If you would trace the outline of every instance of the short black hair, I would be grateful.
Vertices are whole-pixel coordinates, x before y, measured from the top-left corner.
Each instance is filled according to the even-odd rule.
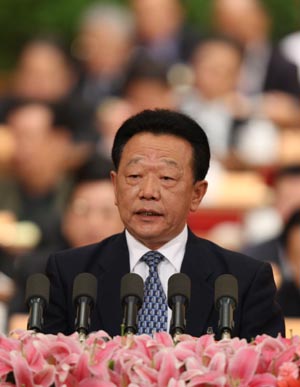
[[[182,113],[165,109],[157,109],[151,110],[147,109],[140,112],[126,120],[119,129],[116,134],[112,150],[112,160],[117,171],[118,169],[124,147],[129,140],[135,135],[141,133],[150,133],[158,135],[166,134],[175,136],[183,139],[189,142],[193,149],[194,179],[195,181],[204,179],[208,171],[210,158],[210,150],[207,135],[197,122],[188,116]]]

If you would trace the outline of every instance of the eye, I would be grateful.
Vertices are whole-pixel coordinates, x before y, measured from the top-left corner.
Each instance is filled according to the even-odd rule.
[[[169,176],[162,176],[161,179],[165,181],[172,181],[175,179]]]
[[[141,175],[139,174],[128,174],[126,178],[128,182],[134,184],[139,182],[141,178]]]

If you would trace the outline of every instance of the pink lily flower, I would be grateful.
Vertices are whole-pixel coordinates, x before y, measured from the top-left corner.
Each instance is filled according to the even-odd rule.
[[[249,384],[249,387],[277,387],[277,380],[275,376],[269,373],[265,373],[261,374],[255,374]]]
[[[280,365],[278,372],[278,380],[282,380],[284,379],[291,378],[298,379],[299,375],[299,370],[298,366],[294,363],[290,362],[285,362]]]
[[[34,387],[33,373],[31,371],[26,360],[22,355],[21,353],[13,352],[12,354],[11,352],[12,359],[14,378],[15,378],[16,386],[19,386]]]
[[[253,348],[249,347],[245,347],[237,351],[229,361],[228,368],[227,367],[228,378],[234,382],[232,383],[239,383],[239,387],[247,387],[253,378],[256,371],[259,359],[259,353]]]
[[[182,363],[178,361],[175,356],[173,348],[165,348],[154,355],[153,361],[155,368],[158,372],[157,382],[159,387],[165,387],[168,383],[171,378],[178,379],[180,374],[179,369]]]
[[[111,382],[107,381],[100,381],[95,378],[90,377],[90,378],[84,380],[79,383],[78,387],[118,387],[117,385]]]

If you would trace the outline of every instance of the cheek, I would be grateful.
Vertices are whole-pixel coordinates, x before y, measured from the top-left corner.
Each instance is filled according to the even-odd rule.
[[[125,183],[127,182],[122,182],[124,183],[119,184],[117,188],[117,193],[116,195],[118,203],[123,202],[127,202],[125,201],[132,203],[132,202],[134,199],[134,198],[138,197],[139,189],[138,185],[133,185],[135,186]]]

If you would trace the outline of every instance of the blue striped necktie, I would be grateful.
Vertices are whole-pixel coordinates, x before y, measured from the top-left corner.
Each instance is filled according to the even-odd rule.
[[[145,281],[144,290],[144,299],[142,307],[139,311],[138,320],[138,333],[141,334],[145,333],[150,335],[154,332],[163,331],[167,331],[168,311],[166,296],[159,278],[157,267],[158,265],[164,258],[158,251],[149,251],[140,259],[143,261],[149,266],[149,274]]]

